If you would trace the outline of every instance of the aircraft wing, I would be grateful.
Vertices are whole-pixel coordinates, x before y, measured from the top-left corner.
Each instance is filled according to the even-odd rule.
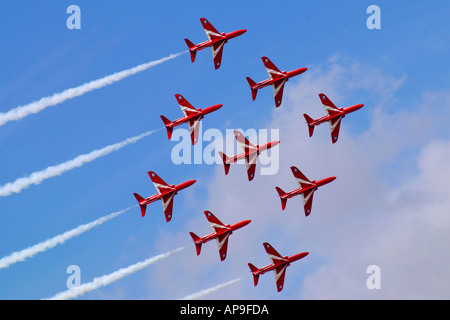
[[[320,92],[319,96],[322,103],[329,117],[330,116],[336,115],[342,112],[339,110],[333,103],[325,94],[321,93]]]
[[[168,222],[172,219],[173,201],[174,193],[169,193],[171,194],[164,195],[161,199],[164,210],[165,217],[167,222]]]
[[[223,37],[214,27],[207,19],[203,18],[200,19],[200,20],[207,36],[209,40],[214,40],[223,38]]]
[[[154,185],[158,192],[159,193],[165,193],[170,191],[174,189],[171,187],[153,171],[149,171],[148,174],[150,177]]]
[[[279,292],[283,289],[287,264],[283,264],[275,268],[274,272],[276,281],[277,291]]]
[[[343,115],[332,118],[329,121],[331,131],[331,135],[332,143],[333,143],[337,142],[339,134],[341,120],[345,116]]]
[[[272,63],[270,59],[264,56],[263,58],[262,56],[262,60],[267,71],[271,79],[277,79],[282,77],[283,75],[283,73]]]
[[[236,139],[242,146],[245,150],[250,149],[256,149],[256,146],[255,146],[240,132],[236,130],[234,132]]]
[[[200,122],[201,120],[201,116],[190,119],[188,122],[189,129],[191,137],[192,145],[194,145],[197,143],[198,139]]]
[[[297,167],[293,166],[292,165],[291,170],[297,182],[302,189],[305,188],[313,186],[313,184]],[[313,194],[315,190],[315,188],[312,188],[308,189],[302,193],[303,201],[304,206],[305,216],[309,215],[311,211],[313,198]]]
[[[305,188],[313,185],[313,184],[297,167],[293,166],[292,165],[291,170],[300,188]]]
[[[206,211],[204,212],[207,219],[211,226],[216,232],[221,231],[226,228],[224,224],[215,216],[209,211]]]
[[[312,205],[313,199],[313,195],[315,190],[316,189],[312,188],[302,193],[303,201],[304,206],[305,216],[308,216],[311,212]]]
[[[266,243],[263,243],[264,248],[266,251],[270,259],[274,264],[278,264],[281,262],[285,262],[286,260],[272,247],[269,243],[265,242]]]
[[[244,150],[245,156],[245,162],[246,164],[248,177],[249,181],[253,180],[256,167],[256,162],[258,154],[257,151],[257,147],[250,142],[242,133],[236,130],[235,129],[234,133],[237,140],[241,145]]]
[[[247,170],[248,178],[249,181],[253,180],[256,168],[256,164],[258,155],[257,152],[252,152],[245,156],[245,161]]]
[[[185,116],[189,116],[197,114],[200,114],[201,112],[195,109],[183,96],[179,94],[175,94],[175,97],[182,111]]]
[[[283,79],[276,82],[272,85],[273,87],[275,103],[276,107],[278,107],[281,105],[282,101],[284,86],[284,85],[287,80],[288,79]]]
[[[263,245],[273,264],[278,265],[274,270],[276,282],[276,284],[278,292],[280,292],[283,288],[285,276],[285,272],[288,264],[283,263],[287,260],[281,256],[269,243],[265,242]]]
[[[216,238],[219,250],[219,253],[221,261],[225,260],[225,259],[227,255],[228,240],[230,233],[228,232]]]
[[[216,42],[211,46],[212,50],[213,58],[215,69],[217,69],[220,67],[222,58],[223,49],[225,42],[225,40]]]

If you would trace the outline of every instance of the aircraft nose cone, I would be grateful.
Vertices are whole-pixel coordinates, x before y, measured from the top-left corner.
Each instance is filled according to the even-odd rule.
[[[365,105],[363,104],[359,104],[349,107],[350,111],[351,112],[352,112],[356,111],[360,109]]]
[[[223,106],[223,104],[219,104],[214,106],[214,111],[218,110],[219,109]]]
[[[196,182],[196,180],[190,180],[185,182],[184,182],[177,186],[178,191],[187,188]]]
[[[222,107],[224,105],[222,104],[216,104],[218,105],[214,105],[205,109],[202,110],[203,114],[208,114],[216,111]]]
[[[288,262],[294,262],[301,259],[305,257],[310,253],[308,252],[303,252],[298,254],[297,254],[288,258]]]
[[[281,142],[279,141],[274,141],[272,142],[271,142],[270,146],[273,147],[279,144]]]
[[[234,31],[228,34],[228,38],[231,39],[239,36],[243,34],[247,31],[246,29],[242,29],[240,30]]]
[[[233,227],[235,230],[243,227],[247,225],[252,221],[250,220],[245,220],[243,221],[242,221],[233,226]]]

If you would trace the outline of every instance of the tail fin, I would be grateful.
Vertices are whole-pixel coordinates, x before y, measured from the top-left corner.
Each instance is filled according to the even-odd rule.
[[[252,99],[253,101],[255,100],[257,95],[257,90],[259,90],[254,88],[256,84],[251,78],[247,77],[246,78],[251,88],[252,95]]]
[[[195,243],[197,255],[200,255],[201,249],[202,244],[201,243],[197,243],[197,241],[201,238],[199,237],[195,234],[196,233],[190,232],[190,234],[192,238]]]
[[[228,163],[229,158],[222,152],[220,150],[219,153],[222,158],[224,164],[225,174],[226,175],[227,175],[229,171],[230,163]]]
[[[282,210],[284,210],[286,206],[287,200],[286,196],[285,198],[286,193],[280,188],[279,187],[275,187],[279,195],[281,200]]]
[[[144,217],[146,212],[146,206],[148,205],[144,204],[141,203],[145,202],[145,199],[138,194],[136,193],[134,193],[134,195],[138,202],[140,206],[141,212],[142,217]]]
[[[171,138],[173,127],[169,126],[173,123],[170,120],[165,117],[161,115],[162,116],[160,116],[166,127],[168,136],[168,139],[172,139]]]
[[[248,263],[248,265],[252,273],[254,282],[254,286],[258,285],[259,275],[258,275],[254,273],[259,269],[257,268],[253,265],[254,264]]]
[[[312,137],[314,131],[314,127],[316,127],[311,123],[314,121],[311,117],[306,114],[303,114],[305,119],[308,124],[309,134],[310,137]]]
[[[195,50],[196,46],[190,41],[187,39],[185,39],[185,41],[189,49],[191,58],[191,59],[192,64],[195,60],[196,54],[197,51]]]

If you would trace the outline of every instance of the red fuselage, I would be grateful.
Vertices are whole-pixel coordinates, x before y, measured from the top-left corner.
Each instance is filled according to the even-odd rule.
[[[177,185],[171,185],[171,190],[169,190],[165,192],[159,193],[147,198],[143,201],[138,204],[142,205],[147,205],[161,199],[164,196],[171,194],[175,195],[180,191],[190,186],[196,182],[196,180],[190,180]]]
[[[329,177],[324,179],[323,179],[316,182],[315,180],[311,181],[312,185],[304,188],[299,188],[289,192],[282,196],[279,197],[283,198],[281,199],[286,198],[288,199],[294,197],[312,189],[316,189],[319,187],[329,183],[335,180],[337,178],[335,177]]]
[[[256,275],[261,275],[267,272],[272,271],[278,267],[283,266],[283,265],[286,267],[290,265],[290,263],[291,263],[303,258],[309,254],[309,252],[303,252],[289,257],[287,256],[283,257],[283,259],[279,259],[275,260],[278,262],[270,264],[257,270],[252,273]]]
[[[281,142],[279,141],[273,141],[266,144],[262,145],[261,146],[257,145],[253,148],[246,148],[248,149],[247,151],[232,157],[228,158],[227,164],[236,162],[241,159],[245,158],[245,157],[255,153],[258,155],[263,151],[267,150],[279,144]]]
[[[337,112],[332,115],[328,116],[324,116],[320,118],[314,120],[308,124],[312,126],[316,125],[319,125],[325,122],[327,122],[333,119],[334,118],[343,117],[347,114],[351,113],[360,109],[365,105],[363,104],[358,104],[345,108],[339,108],[339,112]]]
[[[204,109],[195,109],[200,112],[197,114],[192,114],[178,119],[173,121],[170,123],[166,124],[166,127],[173,127],[171,128],[178,126],[191,120],[199,118],[199,120],[203,119],[205,115],[206,115],[215,111],[219,109],[223,106],[222,104],[218,104]]]
[[[228,33],[221,33],[222,37],[223,38],[219,38],[212,40],[208,40],[195,45],[195,47],[190,49],[190,50],[199,51],[209,47],[215,44],[215,43],[225,41],[226,44],[228,40],[229,40],[243,34],[247,31],[246,29],[243,29],[235,31]]]
[[[283,76],[277,78],[267,79],[255,84],[255,85],[250,88],[254,89],[260,89],[265,87],[282,81],[285,82],[289,80],[289,78],[299,75],[304,72],[307,71],[307,68],[301,68],[288,72],[284,71],[282,72]]]
[[[250,220],[245,220],[230,226],[229,224],[225,226],[226,227],[220,230],[221,231],[214,232],[203,237],[202,237],[196,241],[195,242],[199,244],[202,244],[214,239],[215,239],[220,236],[227,233],[232,234],[232,232],[243,227],[247,225],[252,221]]]

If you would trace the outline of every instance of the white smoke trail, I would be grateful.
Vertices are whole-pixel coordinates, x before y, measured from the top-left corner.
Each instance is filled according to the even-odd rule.
[[[7,183],[0,187],[0,196],[8,196],[14,193],[18,193],[33,184],[37,185],[46,179],[60,175],[75,168],[79,167],[100,157],[105,156],[114,151],[116,151],[129,144],[134,143],[155,132],[163,128],[159,128],[127,139],[121,142],[104,147],[104,148],[95,150],[89,153],[80,155],[73,159],[57,165],[49,167],[41,171],[37,171],[26,177],[19,178],[13,182]]]
[[[135,272],[140,270],[154,263],[167,257],[176,252],[183,250],[185,248],[181,247],[176,249],[169,252],[152,257],[125,268],[120,269],[110,274],[95,278],[90,282],[67,290],[63,292],[59,293],[52,297],[45,300],[65,300],[75,298],[88,292],[97,289],[102,286],[105,286]]]
[[[6,268],[12,264],[26,260],[28,258],[32,257],[38,253],[46,251],[74,237],[76,237],[91,229],[100,225],[110,220],[135,207],[137,207],[133,206],[122,210],[117,212],[112,213],[89,223],[81,225],[71,230],[65,232],[52,238],[32,246],[20,251],[14,252],[8,256],[4,257],[0,260],[0,269]]]
[[[200,298],[204,296],[212,293],[220,289],[235,283],[241,280],[242,280],[242,278],[238,278],[231,281],[221,284],[218,285],[211,288],[202,290],[198,292],[187,296],[178,300],[191,300]]]
[[[56,93],[51,96],[44,97],[34,102],[17,107],[5,113],[0,113],[0,126],[1,126],[10,121],[19,120],[31,114],[34,114],[39,112],[50,106],[53,106],[61,103],[65,101],[82,95],[93,90],[101,88],[114,83],[139,72],[143,71],[177,57],[188,51],[184,51],[176,54],[172,54],[166,57],[157,60],[142,64],[132,68],[112,74],[96,80],[94,80],[74,88],[67,89],[59,93]]]

